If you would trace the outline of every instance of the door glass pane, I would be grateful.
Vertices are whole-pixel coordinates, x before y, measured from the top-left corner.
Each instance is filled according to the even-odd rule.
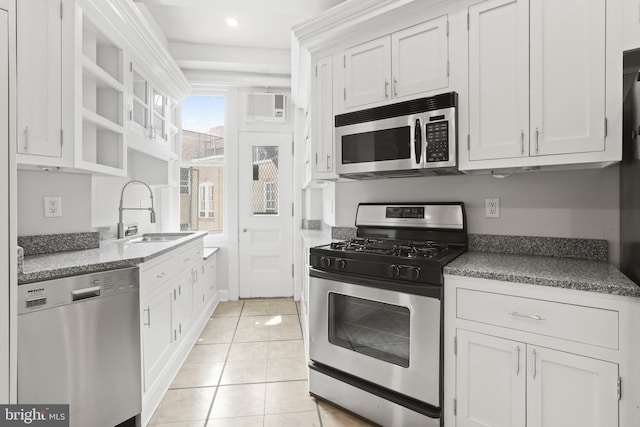
[[[329,293],[329,342],[356,352],[404,367],[409,367],[410,331],[410,313],[408,308],[334,293]]]
[[[274,215],[278,214],[278,185],[279,181],[278,166],[278,146],[253,146],[252,150],[253,180],[253,215],[263,215],[265,214]]]

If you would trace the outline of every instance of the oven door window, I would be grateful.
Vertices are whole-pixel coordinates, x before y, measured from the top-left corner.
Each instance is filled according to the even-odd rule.
[[[391,160],[398,160],[411,159],[410,130],[410,126],[397,127],[399,128],[386,129],[356,134],[342,136],[342,163],[347,164],[362,163]]]
[[[335,293],[329,293],[329,342],[333,344],[365,355],[404,367],[409,367],[410,331],[410,313],[407,307],[393,305]]]

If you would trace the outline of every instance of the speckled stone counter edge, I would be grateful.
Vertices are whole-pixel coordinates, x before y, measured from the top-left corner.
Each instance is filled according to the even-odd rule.
[[[302,228],[305,229],[314,230],[318,230],[322,229],[322,221],[320,220],[315,220],[303,219],[302,222]]]
[[[99,247],[99,232],[82,232],[80,233],[50,234],[46,235],[18,236],[18,245],[24,249],[24,256],[79,250],[94,249]]]
[[[341,240],[351,239],[356,237],[356,228],[352,227],[331,227],[331,235],[332,239]]]
[[[501,273],[452,267],[449,265],[444,267],[445,274],[483,279],[550,287],[578,290],[605,294],[635,297],[640,297],[640,288],[634,284],[629,280],[619,280],[603,281],[595,283],[591,281],[569,280],[561,278],[543,277],[537,277],[533,275],[524,275],[516,273]]]
[[[42,254],[36,255],[29,260],[30,263],[37,265],[36,269],[31,268],[30,271],[24,271],[18,275],[18,285],[34,282],[55,279],[89,273],[129,267],[135,267],[142,263],[171,251],[195,240],[203,237],[208,233],[203,231],[199,231],[178,240],[166,242],[161,249],[155,249],[145,252],[143,255],[97,262],[89,262],[83,258],[84,252],[81,251],[73,255],[75,261],[73,265],[69,265],[59,268],[55,260],[51,260],[51,256],[55,257],[56,253]],[[94,250],[101,251],[100,244],[95,248],[88,248]]]
[[[566,238],[523,236],[489,235],[484,234],[468,234],[468,249],[471,251],[510,254],[545,256],[605,261],[608,261],[608,240],[592,239]]]

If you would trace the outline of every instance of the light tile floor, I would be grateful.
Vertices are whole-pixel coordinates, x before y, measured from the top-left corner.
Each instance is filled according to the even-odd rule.
[[[151,427],[286,427],[293,426],[342,427],[366,427],[372,425],[338,408],[309,396],[306,363],[297,303],[290,299],[270,299],[220,302],[150,422]]]

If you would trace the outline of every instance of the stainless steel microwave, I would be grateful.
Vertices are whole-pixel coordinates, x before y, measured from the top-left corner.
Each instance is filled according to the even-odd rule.
[[[455,91],[424,98],[347,113],[335,116],[335,137],[337,162],[336,169],[339,176],[354,179],[367,179],[385,177],[397,177],[457,174],[457,110],[458,96]]]

